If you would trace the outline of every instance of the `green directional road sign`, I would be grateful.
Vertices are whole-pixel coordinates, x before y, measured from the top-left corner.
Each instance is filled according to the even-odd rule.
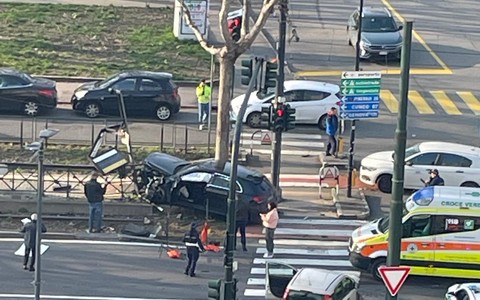
[[[342,88],[345,87],[351,87],[349,88],[356,87],[380,87],[381,81],[381,79],[343,79],[342,78],[341,83]]]
[[[379,111],[379,97],[381,86],[381,72],[375,71],[344,71],[341,76],[341,87],[342,101],[340,117],[344,119],[361,119],[374,118],[378,117]]]
[[[343,88],[341,89],[341,93],[344,95],[370,95],[377,94],[377,96],[380,92],[380,87],[357,87],[353,88]]]

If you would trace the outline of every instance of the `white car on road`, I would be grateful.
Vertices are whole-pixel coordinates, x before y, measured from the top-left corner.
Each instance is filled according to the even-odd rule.
[[[480,300],[480,283],[464,283],[462,284],[455,284],[448,288],[445,298],[447,300]]]
[[[427,179],[429,175],[429,171],[433,169],[437,169],[440,175],[444,180],[446,186],[455,186],[480,187],[480,148],[466,145],[444,142],[423,142],[406,149],[405,160],[404,189],[419,189],[425,186],[420,179]],[[366,157],[361,161],[360,176],[360,180],[364,183],[371,185],[377,185],[380,191],[387,193],[391,193],[394,162],[394,151],[384,151],[371,154]]]
[[[325,129],[325,124],[328,111],[333,107],[338,108],[340,101],[340,89],[338,85],[315,81],[299,80],[289,80],[284,83],[286,101],[292,108],[296,109],[296,124],[317,124],[321,130]],[[265,95],[259,92],[251,94],[243,121],[249,126],[255,128],[261,126],[261,115],[262,107],[266,107],[270,106],[274,97],[274,93],[269,93]],[[231,101],[232,114],[231,117],[235,120],[245,96],[246,95],[242,94]]]

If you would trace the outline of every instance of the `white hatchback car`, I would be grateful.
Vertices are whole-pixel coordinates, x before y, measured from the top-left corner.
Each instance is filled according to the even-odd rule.
[[[281,299],[290,300],[311,299],[334,300],[355,300],[359,299],[358,289],[359,281],[359,276],[340,271],[335,271],[323,269],[311,268],[296,269],[288,265],[277,262],[266,262],[266,280],[265,289],[266,287],[265,299]]]
[[[296,124],[317,124],[321,130],[325,129],[325,124],[328,111],[333,107],[337,108],[341,100],[339,95],[340,89],[338,85],[315,81],[299,80],[289,80],[284,83],[286,101],[292,108],[296,109]],[[262,107],[266,107],[270,106],[274,97],[274,93],[269,93],[265,95],[259,92],[251,94],[243,121],[250,127],[256,128],[261,126],[261,115]],[[231,117],[235,120],[245,96],[246,95],[242,94],[231,101],[231,106],[232,112]]]
[[[447,300],[480,300],[480,283],[464,283],[462,284],[455,284],[448,288],[445,298]]]
[[[446,186],[455,186],[476,187],[480,187],[480,148],[466,145],[443,142],[423,142],[406,149],[405,160],[404,189],[419,189],[425,186],[420,179],[427,179],[429,175],[429,171],[433,169],[437,169],[440,175],[444,180]],[[387,193],[391,193],[394,162],[394,151],[384,151],[371,154],[366,157],[361,161],[360,176],[360,180],[364,183],[371,185],[377,185],[380,191]]]

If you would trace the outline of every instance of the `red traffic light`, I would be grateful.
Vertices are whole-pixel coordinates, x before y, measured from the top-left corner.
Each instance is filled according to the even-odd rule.
[[[278,111],[277,109],[277,116],[280,117],[284,116],[285,112],[283,109],[279,109]]]

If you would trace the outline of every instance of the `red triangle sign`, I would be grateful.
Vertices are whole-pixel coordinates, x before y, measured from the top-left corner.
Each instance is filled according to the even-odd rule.
[[[262,138],[261,143],[261,144],[265,144],[267,145],[271,144],[272,141],[270,137],[269,133],[265,133]]]
[[[410,267],[391,267],[383,266],[378,269],[382,279],[391,295],[394,296],[396,295],[406,280],[411,269]]]

